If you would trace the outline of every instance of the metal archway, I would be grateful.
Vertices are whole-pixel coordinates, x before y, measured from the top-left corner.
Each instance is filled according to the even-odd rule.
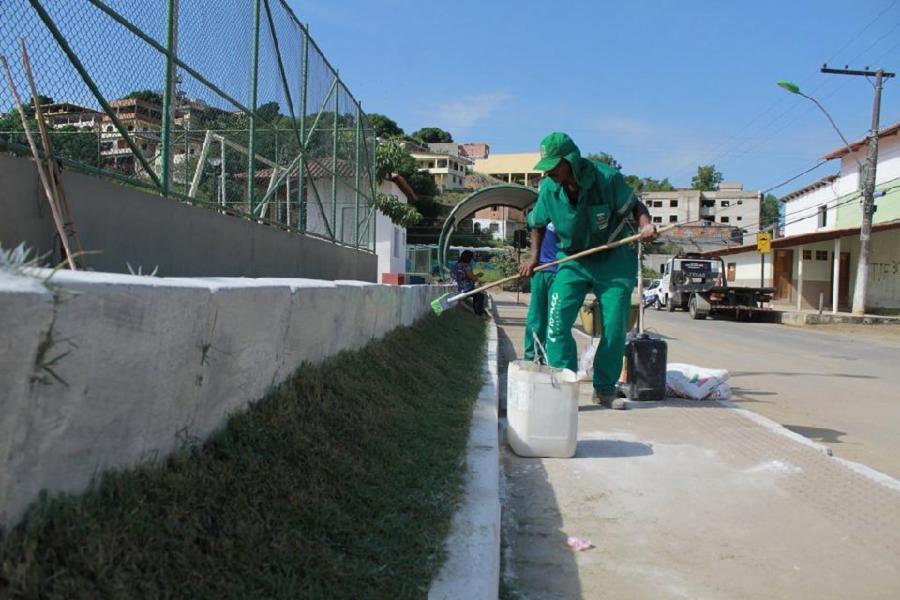
[[[490,206],[505,206],[515,208],[524,212],[536,203],[538,196],[537,190],[526,186],[514,184],[501,184],[483,188],[472,193],[454,207],[444,224],[438,242],[438,258],[440,266],[443,271],[448,271],[447,256],[451,238],[459,224],[477,211]]]

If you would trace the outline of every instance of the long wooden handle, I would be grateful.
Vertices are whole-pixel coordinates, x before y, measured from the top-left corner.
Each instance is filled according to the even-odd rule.
[[[640,239],[642,234],[638,233],[615,242],[591,248],[563,258],[558,260],[542,264],[534,269],[535,272],[559,265],[569,261],[625,245],[631,243]],[[448,300],[451,302],[457,301],[510,281],[518,279],[522,275],[516,274],[487,284],[473,290],[455,295]],[[671,224],[657,230],[657,235],[673,228],[676,224]]]

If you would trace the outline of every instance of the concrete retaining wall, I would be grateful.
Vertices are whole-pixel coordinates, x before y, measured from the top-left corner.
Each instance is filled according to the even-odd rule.
[[[377,278],[377,256],[311,236],[294,233],[156,195],[92,176],[64,171],[63,182],[75,225],[85,250],[100,252],[82,258],[92,270],[128,274],[128,265],[145,273],[158,269],[157,275],[169,277],[222,276],[235,277],[304,277],[324,279],[350,279],[375,282]],[[48,207],[33,162],[27,159],[0,155],[0,195],[4,214],[0,221],[0,245],[9,249],[23,242],[39,256],[52,251],[54,230]],[[58,261],[58,253],[50,253]]]
[[[163,278],[63,271],[53,277],[50,291],[35,279],[0,274],[0,476],[0,524],[14,524],[39,491],[81,492],[95,474],[107,468],[132,465],[173,451],[184,437],[206,437],[224,422],[227,415],[263,395],[305,361],[316,363],[341,350],[357,349],[400,325],[408,325],[430,312],[429,302],[445,290],[436,286],[382,286],[360,282],[299,279]]]

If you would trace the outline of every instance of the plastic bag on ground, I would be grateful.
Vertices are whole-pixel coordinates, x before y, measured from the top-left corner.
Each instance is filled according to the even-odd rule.
[[[693,400],[729,400],[731,396],[731,389],[725,381],[729,378],[727,370],[719,369],[711,369],[680,363],[670,363],[667,368],[666,379],[667,394],[671,396],[685,398]]]
[[[588,345],[582,353],[579,362],[579,368],[577,375],[578,381],[590,381],[593,376],[593,363],[596,350],[595,342],[592,339],[592,343]]]

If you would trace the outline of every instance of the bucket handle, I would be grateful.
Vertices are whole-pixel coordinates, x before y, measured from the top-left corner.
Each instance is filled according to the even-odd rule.
[[[546,350],[542,343],[540,341],[536,333],[532,331],[533,339],[537,350],[534,355],[533,362],[535,364],[540,364],[540,356],[543,356],[545,362],[549,367],[549,361]],[[559,388],[560,386],[555,374],[555,370],[551,366],[550,371],[550,375],[551,385],[555,388]]]

